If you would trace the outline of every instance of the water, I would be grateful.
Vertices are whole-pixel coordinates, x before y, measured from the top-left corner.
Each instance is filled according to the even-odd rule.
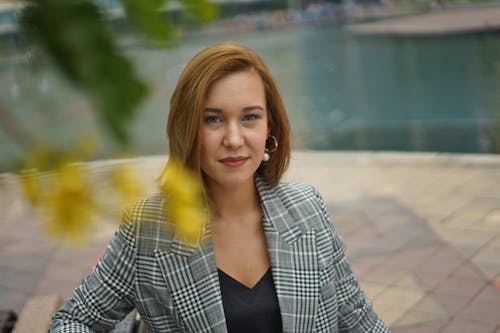
[[[300,26],[269,31],[186,38],[174,48],[166,49],[135,47],[126,50],[134,60],[139,72],[151,85],[151,94],[141,107],[139,114],[131,128],[134,141],[131,151],[135,154],[163,153],[167,151],[165,128],[169,98],[182,68],[189,58],[201,48],[217,41],[232,40],[248,45],[261,53],[278,81],[293,127],[293,144],[294,148],[349,150],[389,150],[494,153],[500,153],[500,34],[486,34],[424,38],[386,37],[365,37],[349,34],[337,26]],[[17,124],[16,141],[0,128],[1,152],[0,164],[24,153],[18,139],[30,135],[32,142],[51,142],[61,146],[70,145],[79,133],[97,133],[99,128],[85,97],[66,83],[50,65],[43,65],[34,72],[26,55],[14,64],[0,65],[0,98],[3,109],[2,124]],[[104,135],[99,156],[108,156],[118,148]],[[16,53],[15,42],[9,52]]]

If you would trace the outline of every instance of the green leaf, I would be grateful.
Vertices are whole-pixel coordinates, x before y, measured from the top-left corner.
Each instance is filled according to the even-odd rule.
[[[128,142],[127,126],[134,114],[136,108],[146,95],[146,87],[136,76],[133,65],[119,51],[105,25],[105,19],[97,7],[92,2],[81,0],[40,0],[29,2],[23,11],[20,18],[20,26],[24,35],[44,46],[56,65],[68,79],[88,93],[96,105],[98,114],[103,124],[117,141],[124,145]]]
[[[201,23],[206,23],[216,18],[219,14],[218,9],[215,5],[211,3],[207,0],[180,0],[181,3],[186,10],[188,14],[198,21],[203,22]]]
[[[162,17],[161,10],[165,1],[163,0],[121,0],[127,14],[128,19],[133,25],[147,36],[155,41],[164,42],[170,41],[174,38],[173,27]]]

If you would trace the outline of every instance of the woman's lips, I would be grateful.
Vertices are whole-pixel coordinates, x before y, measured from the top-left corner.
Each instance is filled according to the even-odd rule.
[[[238,167],[244,164],[248,159],[248,157],[238,156],[236,157],[228,157],[220,160],[220,162],[229,167]]]

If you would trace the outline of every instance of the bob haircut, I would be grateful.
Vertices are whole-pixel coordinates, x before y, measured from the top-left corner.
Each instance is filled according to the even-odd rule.
[[[277,86],[270,72],[261,57],[254,51],[244,46],[231,42],[222,42],[210,46],[197,53],[187,64],[181,74],[171,98],[167,126],[167,134],[169,141],[169,150],[170,158],[175,159],[194,172],[202,179],[201,162],[201,135],[203,123],[203,115],[207,94],[211,86],[218,80],[232,73],[253,69],[259,74],[264,84],[268,121],[269,135],[277,137],[278,147],[271,155],[271,159],[267,162],[261,164],[257,172],[265,182],[272,186],[277,184],[288,167],[290,158],[290,128],[287,114]]]

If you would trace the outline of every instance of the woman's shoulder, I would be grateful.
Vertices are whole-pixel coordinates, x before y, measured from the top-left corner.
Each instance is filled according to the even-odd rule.
[[[302,183],[297,183],[281,182],[274,187],[271,196],[277,197],[282,201],[285,206],[294,206],[300,203],[317,203],[322,200],[321,196],[315,187],[311,185]]]
[[[315,187],[307,184],[299,183],[290,183],[282,182],[273,187],[267,187],[264,185],[258,184],[260,196],[264,207],[271,218],[285,214],[290,218],[286,223],[288,226],[299,225],[303,228],[324,228],[328,223],[324,220],[328,220],[328,216],[325,204],[321,196]]]
[[[165,207],[167,198],[162,194],[155,194],[131,204],[124,212],[121,229],[125,234],[127,238],[136,243],[139,248],[146,246],[149,249],[158,247],[160,245],[164,246],[170,243],[173,237],[173,233],[174,227],[172,222],[168,219],[168,215]]]
[[[150,218],[157,215],[160,216],[165,215],[165,202],[166,198],[162,193],[158,193],[142,199],[133,203],[126,208],[125,213],[136,220],[141,220],[145,218]]]
[[[281,182],[277,184],[277,189],[286,193],[294,194],[299,195],[309,195],[312,193],[318,192],[317,191],[313,185],[303,183],[287,182]]]

